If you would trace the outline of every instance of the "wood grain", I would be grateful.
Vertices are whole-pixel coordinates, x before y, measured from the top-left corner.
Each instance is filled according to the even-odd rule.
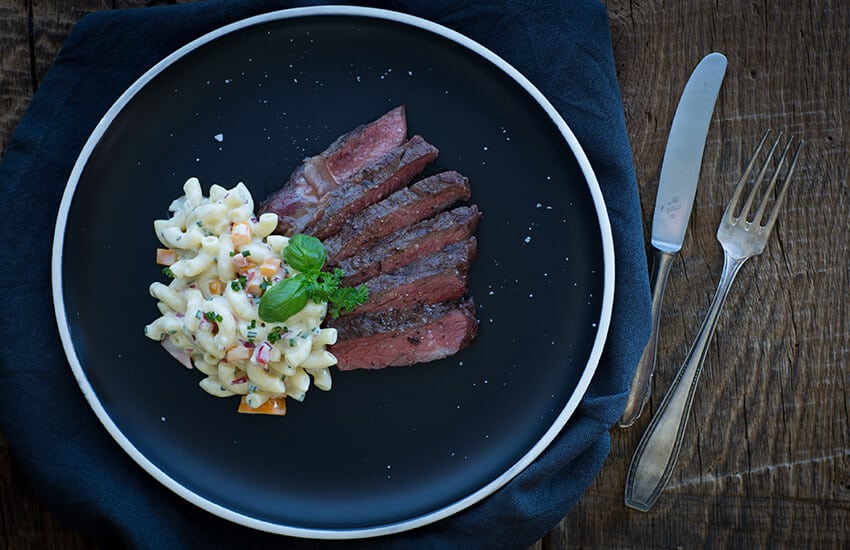
[[[31,71],[30,19],[27,7],[24,3],[6,1],[0,8],[0,68],[2,76],[0,88],[0,150],[5,151],[14,128],[22,116],[31,99],[34,87]]]
[[[746,158],[766,128],[783,129],[806,138],[806,150],[768,249],[743,267],[721,316],[696,397],[677,469],[665,493],[650,513],[635,512],[623,505],[623,486],[629,461],[650,416],[646,414],[629,430],[612,429],[612,453],[595,483],[561,524],[532,548],[539,550],[574,548],[758,547],[837,548],[850,545],[850,334],[850,189],[848,185],[850,102],[850,2],[834,0],[652,2],[645,0],[607,0],[614,52],[641,195],[645,227],[649,229],[665,143],[677,100],[690,72],[702,56],[714,50],[726,53],[730,63],[708,136],[700,182],[687,238],[671,272],[661,324],[661,344],[651,407],[658,404],[683,359],[707,309],[719,275],[723,255],[713,233]],[[0,149],[5,150],[14,129],[73,23],[92,10],[140,6],[142,0],[0,0]],[[97,542],[59,527],[28,484],[0,435],[0,548],[97,548]]]
[[[701,178],[688,235],[672,272],[662,316],[660,353],[652,404],[659,403],[683,359],[707,309],[719,275],[723,254],[713,235],[735,180],[758,137],[768,126],[803,136],[808,143],[791,192],[767,251],[744,266],[725,306],[700,384],[678,466],[664,495],[648,514],[630,510],[623,505],[623,487],[628,464],[650,415],[628,430],[613,430],[612,454],[597,481],[564,522],[568,547],[700,547],[705,545],[729,548],[847,546],[850,514],[850,454],[848,416],[848,270],[849,266],[847,141],[850,8],[841,2],[724,3],[607,1],[615,53],[641,192],[645,226],[649,228],[665,141],[678,96],[692,67],[709,51],[725,52],[730,63],[709,133]]]

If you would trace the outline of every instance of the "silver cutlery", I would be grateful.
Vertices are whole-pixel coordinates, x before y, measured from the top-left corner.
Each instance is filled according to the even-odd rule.
[[[724,263],[719,284],[704,321],[685,361],[640,442],[630,465],[626,480],[625,501],[627,506],[647,512],[656,501],[670,477],[677,460],[692,402],[709,344],[716,328],[719,314],[738,271],[748,259],[762,253],[776,221],[781,206],[788,192],[789,184],[803,145],[800,141],[785,174],[769,215],[765,218],[766,208],[772,197],[783,166],[787,159],[794,140],[789,140],[774,168],[770,165],[782,137],[782,133],[777,137],[753,182],[748,196],[742,207],[738,207],[744,189],[750,182],[750,176],[768,136],[768,131],[761,140],[738,183],[717,230],[717,238],[724,250]],[[770,169],[774,171],[755,211],[756,197]]]
[[[717,96],[723,80],[727,64],[725,56],[716,52],[705,56],[695,68],[685,87],[675,112],[664,155],[656,198],[651,237],[654,254],[653,266],[650,280],[652,291],[651,334],[640,359],[631,384],[629,398],[618,425],[624,428],[631,426],[639,417],[649,397],[656,358],[660,313],[665,288],[672,262],[682,245],[687,227],[699,177],[706,137]]]

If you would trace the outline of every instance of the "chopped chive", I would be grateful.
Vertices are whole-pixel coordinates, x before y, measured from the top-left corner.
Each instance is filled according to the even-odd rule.
[[[203,315],[206,320],[212,322],[221,322],[224,318],[219,314],[213,311],[208,311],[203,314]]]
[[[246,287],[247,283],[247,277],[240,274],[237,279],[231,282],[231,288],[236,291],[242,290]]]

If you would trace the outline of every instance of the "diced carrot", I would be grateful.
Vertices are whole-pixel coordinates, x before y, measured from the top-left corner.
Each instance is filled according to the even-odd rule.
[[[157,248],[156,253],[156,263],[160,265],[166,266],[170,266],[174,264],[177,260],[177,255],[175,250],[171,249],[167,249]]]
[[[231,240],[235,248],[236,248],[250,244],[252,231],[249,224],[245,222],[237,222],[232,225],[231,230]]]
[[[281,416],[286,414],[286,403],[285,398],[270,398],[262,405],[256,408],[251,408],[247,403],[246,396],[242,396],[240,404],[238,408],[238,413],[253,414],[258,414],[277,415]]]
[[[208,284],[209,291],[211,295],[219,295],[223,294],[224,290],[224,283],[219,280],[211,280]]]
[[[269,257],[270,258],[266,258],[260,266],[260,273],[263,277],[270,278],[274,276],[279,271],[281,264],[281,259]]]

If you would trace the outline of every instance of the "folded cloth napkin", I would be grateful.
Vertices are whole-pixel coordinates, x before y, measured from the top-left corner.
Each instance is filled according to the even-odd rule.
[[[315,547],[314,542],[280,537],[233,524],[193,506],[153,480],[116,446],[85,402],[66,361],[53,321],[50,282],[51,237],[62,192],[72,167],[88,135],[116,98],[142,73],[173,50],[208,31],[247,16],[308,3],[278,0],[237,2],[219,1],[111,11],[87,15],[75,26],[21,121],[0,165],[0,204],[5,205],[4,223],[18,237],[0,240],[2,281],[0,301],[10,316],[2,326],[4,345],[0,350],[0,429],[6,435],[13,454],[39,494],[64,525],[110,544],[147,548],[287,545]],[[388,0],[368,4],[409,13],[446,25],[489,47],[525,74],[554,104],[582,143],[602,187],[612,225],[616,258],[616,286],[612,325],[600,366],[580,407],[559,436],[535,462],[503,488],[472,507],[437,523],[400,534],[355,543],[351,546],[521,548],[539,539],[568,513],[598,473],[609,452],[609,430],[623,410],[633,370],[648,334],[649,293],[637,189],[611,48],[607,15],[603,6],[594,0],[510,2]]]

